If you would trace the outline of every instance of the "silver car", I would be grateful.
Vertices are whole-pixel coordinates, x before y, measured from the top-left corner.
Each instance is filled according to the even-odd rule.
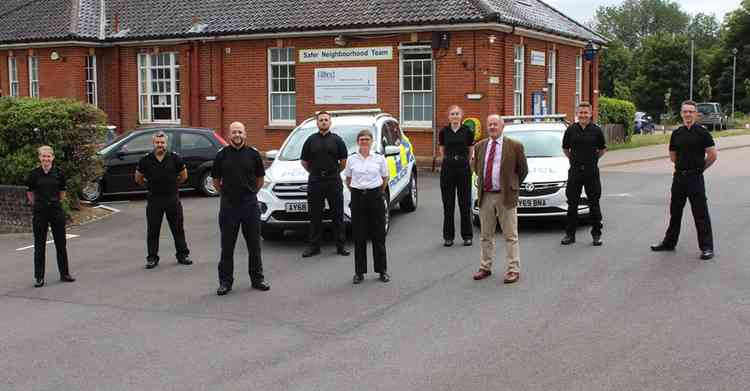
[[[520,187],[520,194],[518,212],[518,217],[533,217],[566,216],[568,207],[565,192],[569,167],[569,161],[562,151],[562,140],[567,124],[558,117],[549,118],[545,117],[537,117],[546,121],[518,123],[510,123],[511,119],[516,117],[504,117],[506,124],[502,135],[523,143],[529,169],[528,175]],[[474,223],[479,223],[479,209],[477,199],[477,178],[474,174],[472,190],[473,210]],[[579,215],[587,215],[589,211],[588,202],[584,191],[581,199],[578,211]]]

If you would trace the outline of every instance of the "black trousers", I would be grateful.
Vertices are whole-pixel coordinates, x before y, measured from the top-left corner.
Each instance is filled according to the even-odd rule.
[[[178,197],[174,196],[149,196],[146,209],[147,225],[147,260],[158,262],[159,240],[162,221],[165,214],[169,227],[174,239],[177,260],[185,259],[189,254],[185,236],[183,210],[182,205]]]
[[[384,274],[387,270],[387,262],[385,242],[385,214],[384,195],[379,188],[364,190],[352,189],[351,212],[355,246],[355,274],[367,274],[367,239],[371,238],[374,263],[374,272]]]
[[[257,200],[254,196],[239,203],[229,203],[222,199],[219,215],[219,223],[221,234],[221,254],[218,269],[219,284],[231,287],[233,283],[234,261],[234,251],[240,227],[245,239],[248,253],[249,275],[252,282],[259,282],[264,280],[261,255],[260,232],[260,210]]]
[[[569,170],[566,190],[566,194],[568,206],[567,215],[566,233],[571,236],[575,236],[578,223],[578,209],[580,201],[582,189],[585,189],[589,205],[590,212],[591,230],[591,235],[601,235],[602,223],[602,215],[600,206],[601,190],[600,172],[596,165],[590,165],[586,166],[572,166]]]
[[[699,246],[700,250],[713,250],[713,239],[711,223],[709,214],[705,189],[705,183],[703,174],[696,174],[686,175],[674,174],[671,190],[670,213],[670,221],[663,243],[668,246],[672,247],[676,246],[680,234],[682,214],[687,200],[689,199],[697,234]]]
[[[48,230],[51,227],[52,234],[56,250],[58,269],[61,276],[69,274],[68,263],[68,258],[66,246],[65,219],[64,211],[59,203],[44,205],[35,205],[32,219],[34,239],[34,274],[36,279],[43,279],[45,275],[46,253],[46,245]]]
[[[310,220],[310,225],[309,244],[311,248],[319,249],[322,235],[322,223],[325,204],[326,199],[330,207],[336,245],[340,248],[344,246],[345,240],[345,230],[343,218],[343,192],[341,180],[338,177],[333,179],[327,179],[311,181],[308,182],[308,213]]]
[[[458,199],[461,236],[465,241],[473,238],[473,229],[471,219],[471,206],[470,202],[471,194],[471,170],[469,166],[469,162],[465,159],[460,160],[444,160],[441,169],[440,183],[444,213],[443,228],[443,236],[445,240],[453,240],[455,235],[454,218],[455,204],[456,196]]]

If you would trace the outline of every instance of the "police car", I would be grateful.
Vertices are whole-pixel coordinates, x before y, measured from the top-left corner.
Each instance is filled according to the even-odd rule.
[[[278,150],[266,151],[266,158],[273,162],[266,171],[265,184],[257,194],[261,210],[261,233],[264,238],[270,240],[282,238],[284,229],[307,228],[309,223],[307,197],[307,185],[308,173],[303,167],[300,160],[303,145],[307,138],[318,130],[315,118],[309,118],[293,130]],[[394,117],[379,110],[352,110],[348,111],[331,111],[332,118],[331,131],[342,138],[350,155],[358,150],[356,136],[362,129],[369,129],[373,134],[374,140],[372,150],[385,155],[389,169],[389,180],[386,197],[386,233],[389,227],[390,210],[397,205],[402,211],[409,212],[416,210],[418,203],[418,188],[416,160],[412,144],[401,130],[399,123]],[[350,201],[351,197],[348,189],[344,184],[343,188],[344,202],[344,219],[347,224],[351,222]],[[326,203],[323,215],[323,223],[331,223],[331,209]]]
[[[564,120],[565,115],[546,115],[542,116],[507,116],[503,117],[506,124],[502,135],[515,140],[523,144],[529,170],[528,175],[520,187],[518,217],[533,217],[566,216],[568,207],[565,192],[569,167],[569,161],[562,151],[562,140],[568,125]],[[479,214],[477,182],[477,178],[474,174],[472,187],[473,215],[475,224],[479,225]],[[587,215],[589,211],[588,202],[584,191],[577,211],[579,215]]]

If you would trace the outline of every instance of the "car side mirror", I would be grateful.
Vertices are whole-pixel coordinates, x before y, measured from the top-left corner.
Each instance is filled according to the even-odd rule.
[[[396,146],[386,146],[384,150],[384,155],[388,157],[392,156],[396,156],[400,154],[400,147]]]
[[[265,153],[266,160],[273,161],[275,160],[277,156],[279,151],[275,149],[274,150],[270,150]]]

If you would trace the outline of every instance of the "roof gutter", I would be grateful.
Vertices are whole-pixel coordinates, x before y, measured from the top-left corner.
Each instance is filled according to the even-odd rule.
[[[10,49],[31,48],[61,47],[68,46],[91,47],[105,47],[114,46],[110,43],[104,42],[87,41],[65,40],[59,41],[35,42],[30,42],[10,44],[0,44],[0,50]]]
[[[577,47],[585,47],[588,41],[578,39],[574,39],[565,37],[558,35],[547,33],[520,27],[514,27],[514,33],[518,35],[534,39],[538,39]],[[605,45],[599,44],[600,46],[605,47]]]

